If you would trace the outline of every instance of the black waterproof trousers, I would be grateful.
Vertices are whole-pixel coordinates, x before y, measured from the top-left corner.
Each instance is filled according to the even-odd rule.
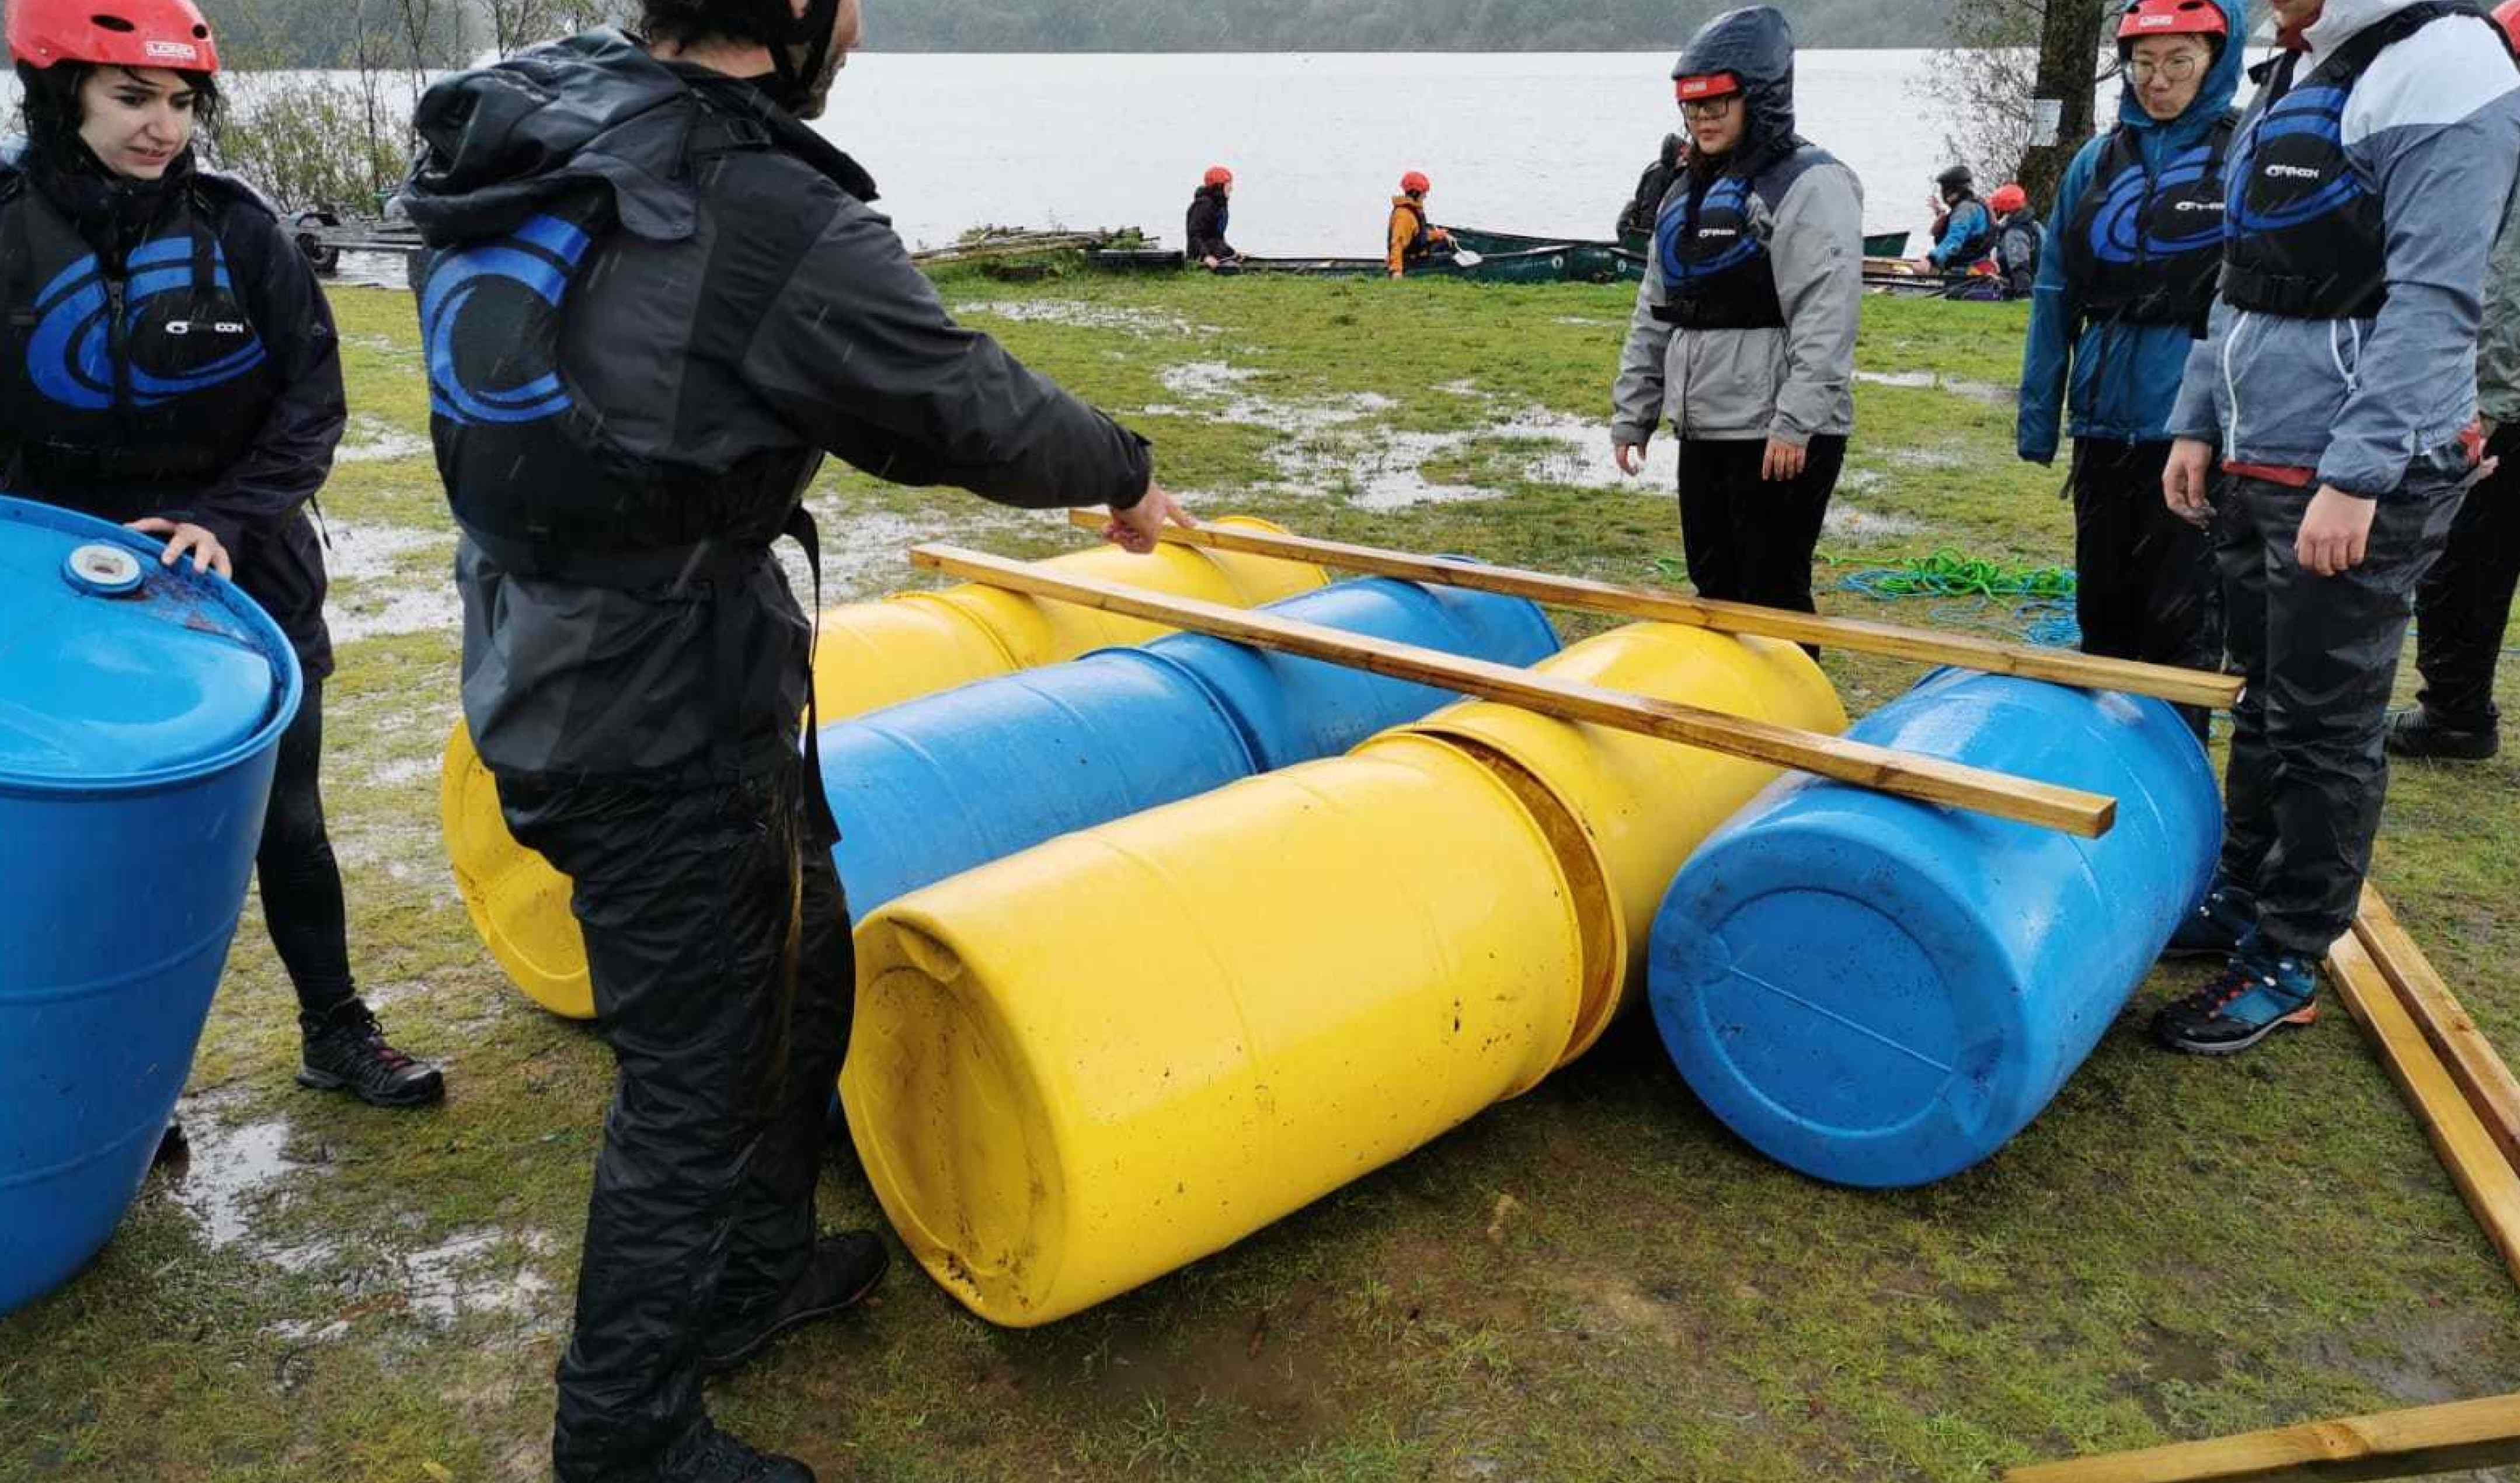
[[[2077,611],[2085,653],[2207,670],[2220,670],[2223,655],[2220,590],[2213,537],[2169,511],[2162,483],[2171,444],[2084,438],[2076,440],[2070,483],[2076,525]],[[2202,709],[2182,708],[2201,735],[2208,717]]]
[[[697,1346],[714,1323],[777,1296],[803,1270],[817,1234],[814,1197],[831,1099],[845,1051],[854,968],[845,909],[830,852],[810,842],[801,762],[791,758],[770,775],[687,791],[610,785],[500,782],[503,810],[515,834],[574,879],[573,910],[586,939],[600,1035],[613,1051],[619,1071],[590,1202],[572,1340],[561,1363],[553,1459],[559,1483],[607,1483],[632,1477],[703,1416]]]
[[[2495,681],[2516,590],[2520,588],[2520,423],[2498,428],[2487,452],[2502,461],[2500,471],[2468,493],[2440,561],[2418,590],[2417,662],[2424,679],[2420,701],[2433,720],[2454,731],[2496,731],[2499,713],[2494,697]]]
[[[1846,436],[1814,436],[1803,472],[1792,480],[1773,482],[1761,478],[1767,441],[1686,439],[1681,443],[1678,483],[1686,563],[1692,584],[1702,597],[1808,612],[1816,611],[1812,581],[1813,559],[1848,447]]]
[[[279,742],[273,786],[255,861],[265,921],[276,950],[296,991],[302,1023],[313,1025],[355,995],[347,949],[345,900],[341,876],[328,831],[320,786],[323,721],[323,679],[308,679],[300,709]]]
[[[2387,713],[2416,588],[2443,549],[2460,501],[2447,482],[2408,488],[2377,504],[2364,563],[2336,577],[2320,577],[2301,567],[2294,549],[2312,492],[2240,477],[2222,494],[2216,532],[2229,654],[2248,682],[2235,721],[2226,786],[2228,821],[2222,867],[2225,879],[2258,899],[2262,939],[2277,952],[2318,960],[2351,925],[2368,865],[2389,777],[2384,751]]]

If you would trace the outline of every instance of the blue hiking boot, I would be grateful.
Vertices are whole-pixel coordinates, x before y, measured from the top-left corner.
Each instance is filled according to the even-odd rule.
[[[2258,915],[2256,900],[2250,892],[2218,881],[2198,909],[2182,921],[2162,955],[2166,958],[2216,956],[2228,958],[2257,926]]]
[[[2152,1019],[2153,1036],[2167,1049],[2200,1056],[2229,1056],[2248,1050],[2282,1028],[2311,1026],[2317,1019],[2317,966],[2307,958],[2267,953],[2252,936],[2234,956],[2228,967],[2197,991],[2161,1009]]]

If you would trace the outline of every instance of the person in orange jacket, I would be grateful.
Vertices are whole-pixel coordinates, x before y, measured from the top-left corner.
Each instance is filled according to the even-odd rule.
[[[1425,174],[1412,169],[1401,178],[1400,194],[1393,199],[1387,236],[1387,261],[1390,278],[1401,279],[1410,267],[1426,262],[1439,249],[1450,249],[1452,240],[1448,232],[1429,223],[1425,210],[1425,199],[1432,187]]]

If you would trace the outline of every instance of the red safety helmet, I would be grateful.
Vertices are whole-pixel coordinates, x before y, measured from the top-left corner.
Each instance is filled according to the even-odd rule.
[[[2493,12],[2493,18],[2503,32],[2516,55],[2520,57],[2520,0],[2506,0]]]
[[[1736,95],[1743,91],[1737,74],[1728,71],[1678,77],[1675,82],[1676,97],[1683,104]]]
[[[1400,182],[1400,190],[1406,195],[1423,195],[1431,190],[1431,183],[1427,176],[1419,171],[1412,170],[1403,175]]]
[[[2219,43],[2228,41],[2229,25],[2221,6],[2214,0],[2136,0],[2125,9],[2116,35],[2122,47],[2151,36],[2191,35],[2217,38]]]
[[[2025,189],[2017,184],[2006,184],[1988,197],[1987,205],[1998,214],[2011,214],[2026,209],[2030,202]]]
[[[140,69],[161,68],[192,72],[215,72],[220,67],[211,29],[192,0],[10,0],[6,31],[13,59],[41,70],[66,62]]]
[[[1231,185],[1235,178],[1233,172],[1225,166],[1217,165],[1207,168],[1202,183],[1208,187]],[[2520,3],[2520,0],[2514,0],[2514,3]]]

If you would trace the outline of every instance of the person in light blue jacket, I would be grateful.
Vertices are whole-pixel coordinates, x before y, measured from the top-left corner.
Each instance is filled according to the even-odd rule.
[[[2132,0],[2117,26],[2125,81],[2118,127],[2086,145],[2065,171],[2037,280],[2020,389],[2015,444],[2022,460],[2052,464],[2067,412],[2074,445],[2068,488],[2075,507],[2078,615],[2087,653],[2213,670],[2222,660],[2214,573],[2208,535],[2167,510],[2160,487],[2171,445],[2167,427],[2194,339],[2210,310],[2221,264],[2225,208],[2223,162],[2236,118],[2231,109],[2243,72],[2247,18],[2239,0]],[[2202,731],[2205,712],[2188,717]]]
[[[1954,274],[1963,273],[1989,253],[1995,243],[1995,219],[1985,202],[1975,194],[1973,171],[1966,165],[1955,165],[1937,177],[1936,184],[1942,206],[1931,229],[1937,245],[1927,253],[1926,262],[1932,269]]]
[[[2173,1050],[2228,1055],[2315,1017],[2318,965],[2355,917],[2384,801],[2386,713],[2417,585],[2439,557],[2476,467],[2477,355],[2488,261],[2520,167],[2520,71],[2493,24],[2464,0],[2273,0],[2282,45],[2231,145],[2225,261],[2208,334],[2192,350],[2174,415],[2164,494],[2174,512],[2216,527],[2228,649],[2248,687],[2234,715],[2221,880],[2174,946],[2231,953],[2228,968],[2155,1017],[2154,1034]]]

